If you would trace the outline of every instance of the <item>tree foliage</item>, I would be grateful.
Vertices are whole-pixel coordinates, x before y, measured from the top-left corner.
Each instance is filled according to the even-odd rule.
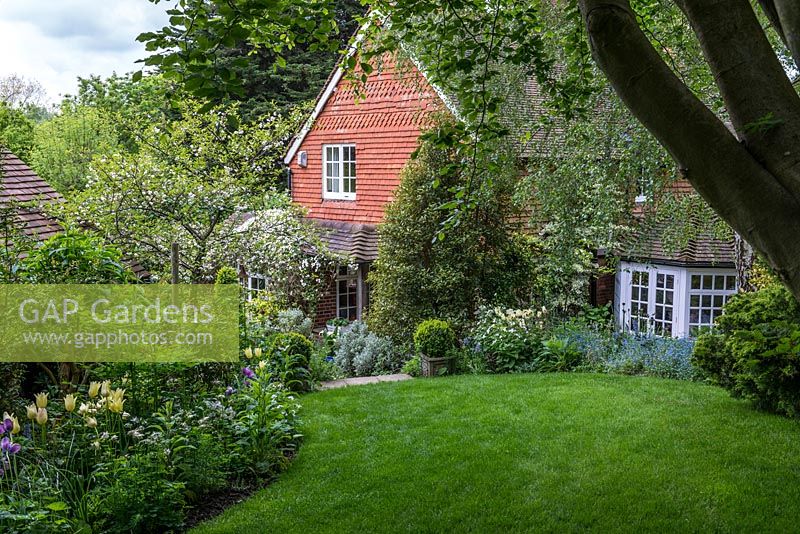
[[[243,55],[224,61],[225,50],[229,51],[244,41],[259,49],[264,49],[274,55],[274,64],[285,68],[287,55],[295,47],[306,44],[308,52],[336,49],[339,31],[334,0],[310,0],[302,2],[283,0],[272,2],[209,2],[205,0],[180,0],[167,12],[170,16],[169,25],[158,31],[142,33],[138,38],[152,54],[144,61],[145,65],[158,66],[167,78],[177,80],[198,97],[205,98],[223,93],[241,97],[245,95],[244,81],[236,72],[245,67],[249,58]],[[161,0],[150,0],[157,3]]]
[[[400,341],[407,341],[420,321],[432,318],[446,319],[461,328],[469,322],[481,302],[515,305],[528,301],[532,295],[534,257],[530,239],[514,233],[512,218],[516,212],[510,197],[516,178],[516,169],[513,162],[506,167],[506,174],[497,176],[492,193],[442,239],[433,239],[450,213],[440,207],[453,200],[463,176],[453,164],[453,152],[423,144],[416,159],[411,160],[402,172],[400,185],[393,202],[387,208],[384,222],[380,227],[379,255],[368,277],[372,285],[369,325],[372,330]]]
[[[135,276],[123,260],[121,251],[112,245],[105,244],[101,238],[76,229],[67,229],[32,249],[22,261],[21,266],[22,278],[26,283],[45,284],[92,284],[129,283],[135,281]]]
[[[45,106],[46,92],[42,85],[36,80],[26,78],[17,74],[12,74],[6,76],[0,77],[0,101],[4,102],[12,108],[21,109],[26,109]]]
[[[220,267],[234,259],[244,213],[261,207],[266,195],[282,183],[283,173],[275,163],[277,154],[294,129],[296,122],[273,115],[254,125],[240,126],[235,107],[214,109],[209,112],[201,112],[199,103],[188,101],[182,104],[180,120],[170,122],[165,120],[151,125],[135,139],[140,149],[134,153],[121,150],[93,162],[91,177],[85,189],[74,196],[68,207],[67,216],[78,224],[88,226],[130,254],[152,273],[163,276],[168,272],[171,244],[178,243],[181,252],[180,269],[182,280],[194,282],[211,282]]]
[[[118,142],[112,116],[103,110],[93,107],[82,106],[76,107],[62,106],[61,112],[52,118],[36,126],[34,134],[34,145],[27,160],[40,177],[62,194],[69,194],[83,189],[87,183],[92,162],[96,158],[108,155],[116,150]]]
[[[61,106],[63,114],[86,108],[94,109],[99,114],[110,119],[119,143],[128,151],[134,152],[138,151],[137,135],[150,124],[180,119],[180,111],[178,102],[187,96],[177,85],[157,75],[149,75],[135,81],[132,74],[120,75],[114,74],[106,78],[91,76],[87,78],[78,78],[78,92],[74,95],[66,95]]]
[[[34,144],[34,123],[26,117],[22,111],[12,108],[4,102],[0,102],[0,146],[4,147],[16,155],[24,161],[28,160]]]
[[[510,0],[393,1],[371,0],[372,36],[388,36],[384,42],[396,46],[411,42],[431,80],[452,91],[461,105],[461,122],[441,136],[466,156],[485,150],[493,140],[508,133],[498,115],[500,103],[487,89],[499,75],[498,64],[518,64],[534,75],[550,97],[550,107],[565,115],[586,109],[585,100],[594,90],[590,54],[627,107],[668,151],[697,191],[727,223],[764,255],[795,295],[800,298],[800,245],[794,237],[800,230],[800,154],[796,150],[800,125],[800,98],[786,75],[787,58],[800,56],[800,11],[791,0],[759,0],[759,10],[746,0],[724,2],[635,0],[581,0],[518,2]],[[189,2],[180,3],[193,14],[182,11],[170,29],[144,36],[151,48],[179,49],[166,60],[156,55],[153,63],[188,69],[199,65],[192,87],[206,97],[218,96],[227,86],[201,67],[215,45],[211,41],[182,57],[178,40],[199,16],[222,28],[235,28],[254,45],[284,49],[294,36],[318,40],[322,47],[332,42],[333,20],[327,4],[321,2],[287,5],[282,1],[265,8],[260,2],[246,1],[210,14]],[[272,22],[273,9],[290,13],[303,8],[302,33],[285,17]],[[470,208],[470,194],[479,185],[467,175],[460,205]],[[697,51],[702,52],[703,62],[683,62]],[[560,15],[556,25],[546,18],[551,9]],[[265,27],[285,29],[274,36],[261,30]],[[775,33],[764,29],[763,18],[768,18]],[[346,65],[354,67],[358,57],[350,55]],[[368,66],[369,52],[359,57]]]

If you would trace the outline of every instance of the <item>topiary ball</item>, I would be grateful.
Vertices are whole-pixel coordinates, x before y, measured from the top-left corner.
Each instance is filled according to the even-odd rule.
[[[418,325],[413,337],[417,353],[422,354],[430,358],[440,358],[448,356],[452,350],[456,348],[457,339],[454,331],[448,322],[435,319],[424,321]]]

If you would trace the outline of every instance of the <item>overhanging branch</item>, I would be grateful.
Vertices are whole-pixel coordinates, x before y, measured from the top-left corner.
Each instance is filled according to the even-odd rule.
[[[791,234],[800,235],[800,203],[738,141],[725,126],[677,77],[664,62],[643,33],[627,0],[580,0],[580,7],[588,33],[593,56],[618,94],[632,112],[674,157],[694,187],[726,222],[765,255],[800,297],[800,268],[796,248],[785,243]]]
[[[749,0],[729,0],[722,2],[711,2],[707,0],[674,0],[686,15],[697,37],[726,105],[729,116],[738,135],[745,143],[748,149],[796,199],[800,199],[800,100],[766,36],[758,20]]]

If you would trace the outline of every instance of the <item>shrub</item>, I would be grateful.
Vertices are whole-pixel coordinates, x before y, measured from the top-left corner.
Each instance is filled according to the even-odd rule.
[[[334,357],[328,353],[327,347],[323,347],[323,349],[316,351],[311,360],[309,368],[311,380],[315,383],[340,379],[346,377],[345,373],[342,370],[335,362]]]
[[[93,507],[103,531],[141,533],[175,531],[180,529],[183,525],[185,503],[183,493],[184,485],[180,482],[172,482],[159,462],[149,456],[136,455],[131,458],[121,457],[114,461],[107,470],[98,476],[101,483],[92,494]]]
[[[27,364],[23,363],[6,363],[0,362],[0,382],[3,386],[0,390],[0,413],[5,412],[13,413],[23,406],[21,402],[22,387],[27,371]]]
[[[509,305],[528,300],[534,279],[535,248],[528,238],[515,234],[511,221],[516,207],[511,198],[518,176],[516,165],[497,164],[509,155],[502,148],[492,151],[493,169],[503,169],[494,173],[485,195],[475,196],[477,205],[463,214],[456,225],[449,227],[443,239],[433,239],[452,212],[440,209],[443,204],[455,201],[454,189],[463,184],[464,177],[453,163],[453,154],[423,142],[416,158],[410,160],[403,170],[395,199],[387,208],[380,230],[378,257],[370,271],[371,294],[370,329],[377,334],[390,337],[395,343],[403,343],[411,337],[415,325],[430,317],[446,319],[459,332],[468,325],[481,301],[500,302]]]
[[[405,362],[402,367],[401,372],[409,375],[413,377],[418,377],[421,373],[421,365],[420,356],[416,353],[412,358]]]
[[[509,372],[522,370],[538,356],[541,350],[545,315],[543,311],[505,309],[497,307],[494,308],[481,308],[478,320],[471,334],[470,343],[479,353],[483,354],[490,372]]]
[[[312,334],[313,322],[302,310],[296,308],[284,309],[277,300],[260,298],[244,303],[244,327],[240,337],[242,346],[253,346],[266,345],[273,334],[284,333],[297,333],[310,338]]]
[[[455,358],[455,374],[483,374],[488,372],[486,359],[482,353],[469,346],[454,350]],[[419,366],[419,360],[417,359],[417,366]]]
[[[578,348],[570,339],[562,338],[552,338],[543,342],[541,350],[533,362],[533,366],[532,370],[539,372],[560,372],[571,371],[577,368],[583,361],[583,355]]]
[[[134,273],[124,264],[121,252],[116,247],[104,243],[102,239],[80,230],[70,229],[52,237],[36,248],[22,261],[22,270],[26,282],[41,284],[64,284],[129,283],[135,281]]]
[[[725,313],[717,321],[716,330],[700,336],[692,359],[706,374],[711,381],[727,389],[735,396],[750,399],[760,408],[794,417],[800,416],[800,305],[785,287],[774,285],[756,292],[739,294],[730,299],[725,308]]]
[[[301,334],[291,332],[276,334],[271,338],[271,342],[266,352],[268,365],[272,374],[288,388],[294,391],[308,391],[311,386],[309,366],[314,350],[313,344]]]
[[[448,322],[434,319],[424,321],[418,325],[413,337],[414,343],[417,353],[432,358],[441,358],[449,356],[456,347],[457,341],[455,333],[453,329]]]
[[[401,353],[389,339],[370,332],[366,324],[357,320],[346,330],[340,332],[334,344],[335,350],[334,362],[347,374],[363,376],[367,375],[396,372],[402,366]]]
[[[239,284],[239,278],[236,270],[228,266],[224,266],[218,270],[216,275],[215,284],[219,285],[230,284]]]

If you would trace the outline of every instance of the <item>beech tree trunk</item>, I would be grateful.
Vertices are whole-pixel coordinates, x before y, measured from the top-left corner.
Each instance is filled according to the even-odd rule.
[[[695,189],[730,226],[764,256],[796,297],[800,300],[800,99],[789,81],[767,39],[748,0],[674,0],[686,15],[698,38],[729,112],[736,135],[690,91],[661,58],[639,26],[628,0],[579,0],[593,56],[617,93],[631,111],[670,153]],[[791,13],[782,18],[779,8],[784,0],[764,0],[774,6],[784,39],[800,27],[792,23]],[[796,4],[798,0],[786,0],[786,4]],[[789,13],[797,10],[784,6]]]

